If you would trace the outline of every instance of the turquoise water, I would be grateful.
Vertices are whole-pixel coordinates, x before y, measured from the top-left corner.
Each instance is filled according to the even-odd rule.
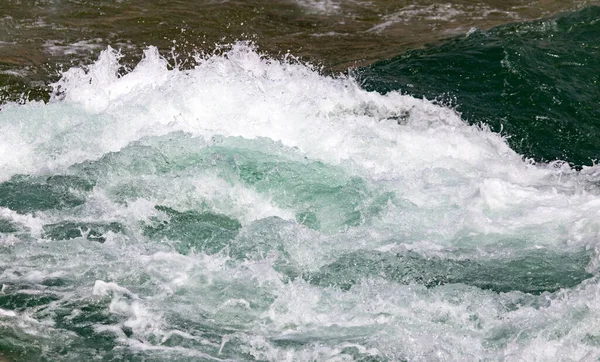
[[[590,7],[541,21],[505,25],[486,31],[476,30],[334,78],[296,60],[279,60],[262,54],[251,44],[239,41],[217,55],[198,56],[190,70],[176,67],[154,47],[147,47],[140,63],[125,71],[121,54],[109,47],[90,65],[72,67],[61,74],[46,102],[5,103],[0,114],[0,356],[16,361],[132,360],[139,361],[257,360],[262,361],[372,361],[557,360],[595,361],[600,355],[600,286],[598,274],[598,234],[600,230],[600,195],[593,137],[597,118],[598,8]]]

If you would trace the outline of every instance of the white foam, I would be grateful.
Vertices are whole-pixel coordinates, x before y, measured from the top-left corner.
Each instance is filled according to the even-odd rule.
[[[7,208],[0,207],[0,218],[11,221],[12,222],[23,227],[35,237],[40,237],[42,233],[42,230],[44,222],[41,218],[34,216],[30,214],[20,214]]]
[[[340,9],[340,2],[333,0],[294,0],[295,3],[301,7],[304,8],[310,12],[313,12],[321,14],[328,14],[337,13]]]
[[[247,45],[238,44],[225,56],[209,57],[191,71],[167,70],[166,63],[153,47],[146,51],[144,58],[134,71],[122,77],[117,74],[119,54],[110,48],[102,53],[99,60],[87,69],[74,68],[66,72],[56,86],[63,94],[62,98],[54,97],[53,103],[42,108],[33,104],[27,106],[31,111],[7,107],[2,114],[2,146],[21,151],[3,159],[1,176],[5,179],[16,172],[29,172],[45,167],[60,168],[83,160],[96,158],[109,151],[115,151],[145,135],[160,135],[170,131],[181,130],[209,138],[218,135],[250,138],[265,137],[299,149],[307,155],[331,163],[351,160],[374,175],[401,174],[418,162],[424,167],[464,165],[509,175],[529,167],[505,145],[503,138],[488,131],[468,126],[451,110],[393,92],[385,96],[361,90],[354,80],[322,77],[315,71],[303,65],[283,63],[263,58]],[[385,119],[398,116],[410,111],[406,125],[399,126]],[[32,113],[27,125],[22,123],[23,112]],[[424,145],[428,145],[428,152],[423,152]]]
[[[133,72],[122,77],[116,75],[119,55],[110,49],[102,53],[98,62],[85,71],[77,68],[69,70],[57,85],[65,92],[63,101],[82,106],[86,112],[101,113],[106,125],[93,143],[102,151],[114,150],[145,134],[162,134],[167,130],[180,130],[207,137],[216,135],[241,136],[247,138],[266,137],[299,149],[310,156],[334,163],[350,160],[378,174],[394,171],[400,174],[402,166],[409,166],[417,159],[426,166],[432,163],[463,162],[484,166],[490,158],[495,158],[498,167],[505,158],[514,160],[507,167],[520,166],[519,157],[510,151],[502,139],[488,131],[468,127],[451,110],[435,106],[425,101],[393,93],[383,96],[361,90],[352,79],[334,79],[322,77],[306,66],[288,64],[262,58],[249,47],[237,44],[225,57],[210,57],[192,71],[166,70],[166,63],[154,49],[146,50],[144,59]],[[383,121],[407,111],[411,112],[406,127]],[[118,136],[108,126],[120,119]],[[423,153],[422,148],[425,143],[431,146],[429,152]]]
[[[39,283],[49,276],[82,278],[72,286],[74,295],[110,301],[105,310],[120,322],[95,328],[113,332],[123,348],[170,353],[195,352],[190,348],[163,346],[156,342],[179,336],[190,343],[202,343],[224,353],[234,345],[257,358],[272,360],[353,359],[347,350],[399,360],[548,359],[585,358],[599,349],[593,344],[600,321],[598,284],[596,278],[570,289],[537,297],[517,292],[497,293],[463,285],[449,285],[427,289],[419,285],[402,285],[386,280],[384,275],[363,277],[349,291],[309,284],[300,277],[290,280],[275,269],[283,257],[302,272],[313,272],[345,253],[361,250],[388,252],[409,250],[448,258],[448,250],[461,250],[460,259],[542,249],[558,252],[597,248],[600,225],[600,199],[592,183],[600,172],[597,166],[577,172],[562,164],[534,164],[512,151],[501,136],[482,126],[468,126],[454,110],[394,92],[384,95],[363,91],[352,77],[327,78],[308,66],[265,58],[246,44],[236,44],[224,55],[206,57],[193,70],[169,69],[154,47],[147,50],[141,63],[131,73],[119,76],[119,54],[109,47],[90,67],[69,69],[55,86],[61,88],[48,104],[7,105],[0,113],[0,182],[18,174],[77,173],[71,166],[84,161],[97,160],[109,152],[124,152],[125,147],[143,139],[143,147],[156,147],[148,138],[184,132],[205,142],[187,143],[173,135],[173,147],[210,147],[212,137],[239,137],[270,145],[271,152],[324,163],[326,167],[360,179],[371,193],[394,192],[376,217],[357,226],[326,234],[294,222],[296,210],[281,207],[264,192],[221,177],[218,172],[190,168],[182,171],[138,171],[135,162],[111,165],[125,168],[103,172],[83,207],[24,215],[0,207],[0,216],[32,230],[32,235],[38,237],[44,223],[71,220],[123,223],[128,230],[103,244],[82,240],[15,244],[0,259],[11,282]],[[169,245],[147,239],[142,229],[143,221],[161,214],[154,205],[161,203],[179,210],[206,208],[241,220],[242,228],[234,243],[246,237],[267,238],[253,229],[262,220],[273,215],[269,228],[282,244],[241,261],[222,253],[179,255]],[[226,332],[216,341],[180,326],[170,325],[171,317],[206,326],[207,321]],[[146,192],[122,201],[112,195],[125,186],[138,186]],[[302,341],[301,346],[277,344],[276,340]],[[135,335],[127,338],[121,327],[129,327]],[[596,271],[597,259],[587,270]]]
[[[0,309],[0,316],[7,318],[12,318],[17,317],[17,314],[13,311],[6,310],[2,309]]]
[[[117,284],[113,282],[106,283],[106,282],[99,280],[98,279],[95,283],[92,291],[93,295],[102,296],[106,295],[110,293],[115,293],[127,295],[133,295],[125,288],[121,287]]]

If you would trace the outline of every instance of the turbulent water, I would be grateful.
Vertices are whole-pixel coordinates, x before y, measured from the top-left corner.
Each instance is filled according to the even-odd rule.
[[[453,39],[334,78],[289,56],[279,59],[264,55],[251,44],[240,41],[213,55],[197,55],[193,66],[179,68],[172,54],[161,56],[157,47],[148,46],[140,63],[128,71],[120,52],[108,47],[89,65],[71,67],[53,85],[48,101],[6,102],[0,110],[0,355],[12,361],[80,361],[85,360],[172,361],[466,361],[596,361],[600,355],[600,276],[599,269],[600,189],[594,133],[598,130],[599,9],[590,7],[541,21],[506,25],[486,31],[474,30]]]

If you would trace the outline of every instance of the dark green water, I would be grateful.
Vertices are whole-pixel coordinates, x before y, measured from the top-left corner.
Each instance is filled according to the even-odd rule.
[[[438,100],[442,103],[454,105],[464,119],[473,124],[482,122],[506,136],[511,147],[518,152],[539,161],[564,160],[575,166],[591,165],[600,159],[600,35],[600,7],[593,6],[581,10],[541,21],[505,25],[486,31],[475,30],[447,42],[408,52],[389,60],[381,61],[358,71],[359,79],[366,89],[382,92],[397,90],[415,96]]]

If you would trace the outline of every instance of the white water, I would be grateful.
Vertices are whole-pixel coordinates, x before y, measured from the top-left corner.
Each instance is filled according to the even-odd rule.
[[[48,175],[96,175],[95,186],[79,206],[20,213],[0,207],[0,217],[18,226],[22,232],[0,234],[0,295],[8,295],[25,286],[23,294],[50,293],[58,298],[45,306],[0,311],[0,332],[24,345],[43,344],[46,359],[57,359],[56,345],[68,348],[62,358],[76,360],[84,355],[105,358],[110,353],[165,359],[353,360],[369,356],[392,360],[591,360],[600,354],[600,286],[595,276],[574,287],[537,295],[514,291],[500,293],[460,283],[426,287],[415,278],[403,282],[382,272],[359,274],[348,290],[292,276],[316,273],[346,255],[394,255],[412,251],[425,258],[483,262],[508,260],[541,252],[558,256],[587,250],[592,257],[573,267],[596,274],[600,200],[595,184],[597,167],[576,172],[561,164],[535,165],[512,151],[503,138],[484,127],[468,126],[453,110],[394,92],[384,96],[363,91],[353,79],[324,77],[306,65],[264,59],[246,44],[236,44],[226,55],[203,58],[194,70],[167,70],[167,62],[151,47],[134,71],[118,77],[119,55],[109,48],[90,67],[69,69],[56,85],[58,92],[49,104],[5,105],[0,113],[0,182],[22,173],[46,179]],[[154,205],[165,205],[178,211],[201,210],[230,216],[242,225],[238,235],[220,252],[201,250],[179,253],[177,234],[151,241],[141,226],[170,217]],[[98,303],[108,321],[93,323],[94,332],[116,338],[116,349],[92,351],[79,346],[77,333],[57,323],[61,311],[76,321],[88,304]],[[50,240],[42,226],[63,221],[121,223],[126,232],[107,231],[103,244],[79,237],[69,240]],[[254,184],[235,173],[246,167],[266,167],[271,175]],[[358,223],[345,221],[355,210],[361,214]],[[66,280],[63,286],[48,286],[47,279]],[[319,223],[304,223],[312,213]],[[281,261],[295,272],[284,273]],[[378,201],[378,211],[368,211]]]

